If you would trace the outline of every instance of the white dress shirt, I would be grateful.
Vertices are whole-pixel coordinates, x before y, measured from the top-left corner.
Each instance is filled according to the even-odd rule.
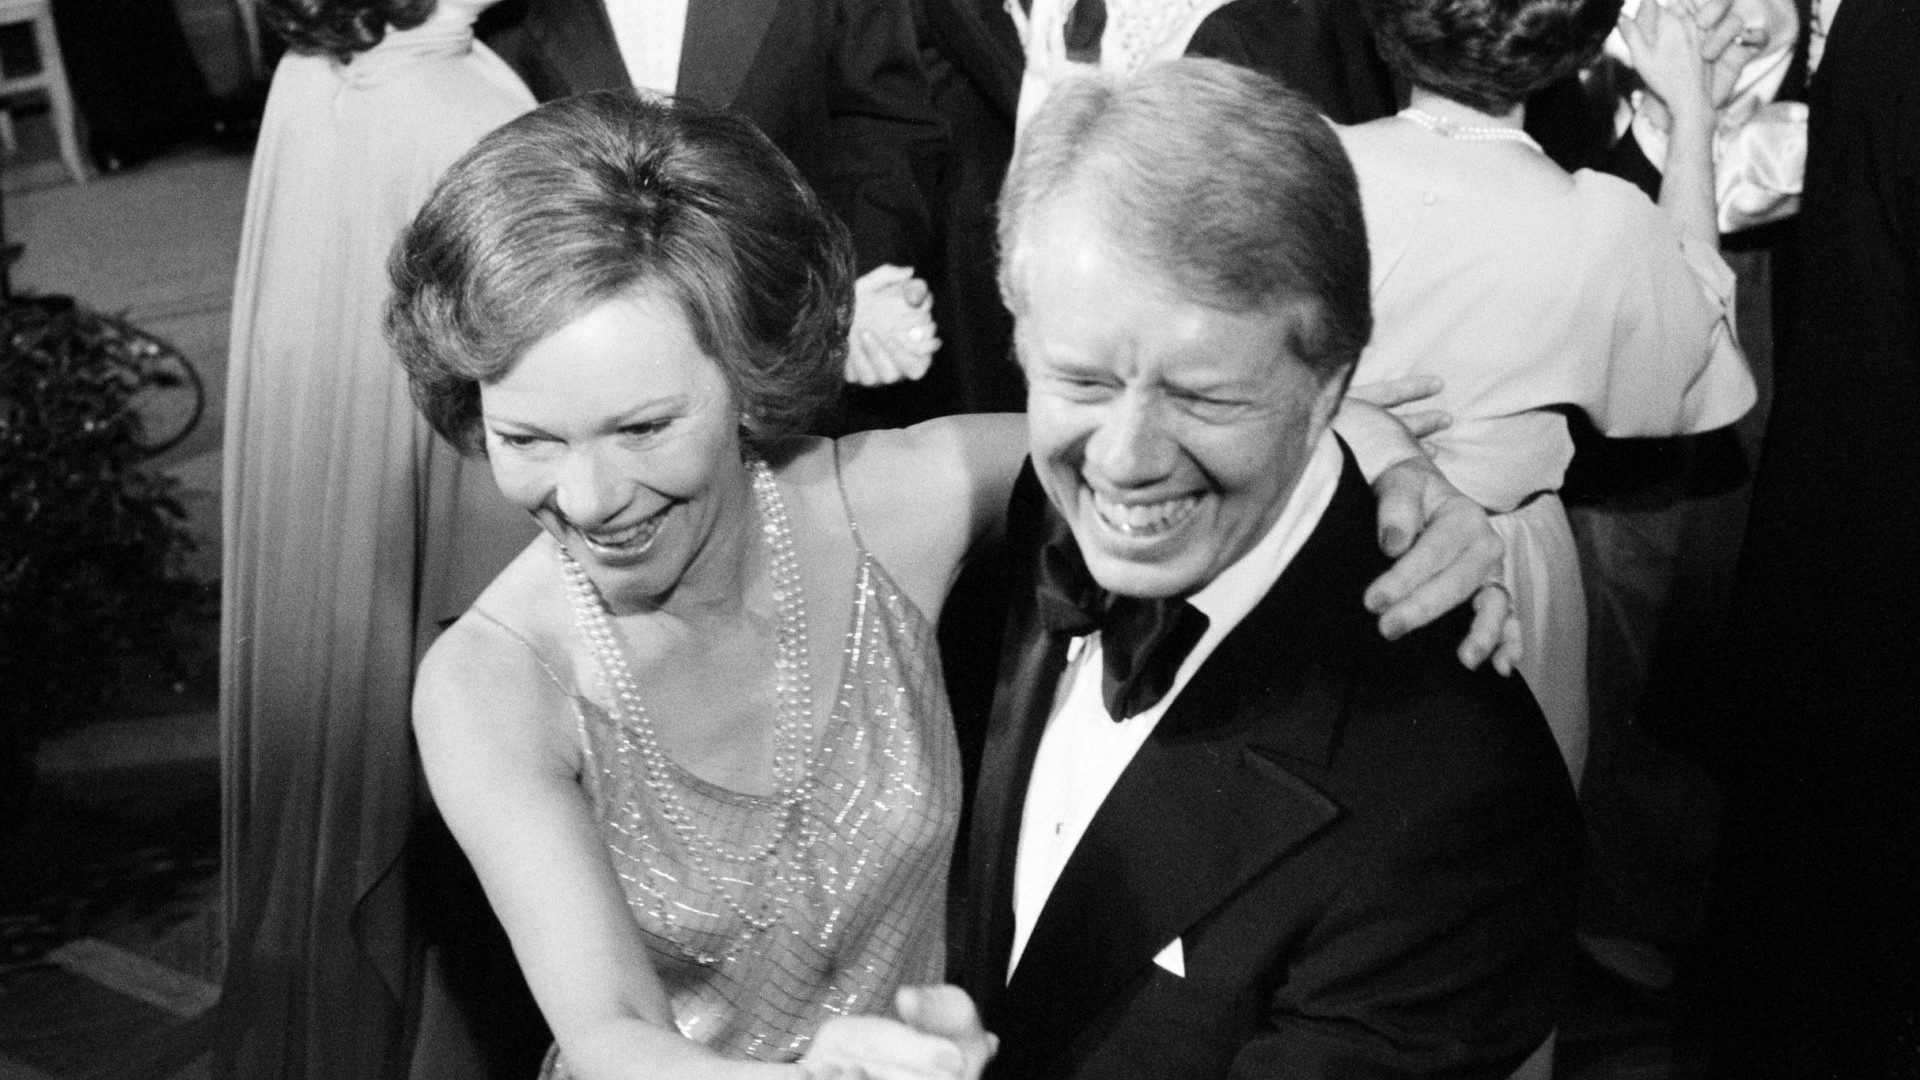
[[[1318,442],[1279,518],[1255,546],[1188,600],[1208,618],[1208,629],[1185,658],[1168,693],[1151,708],[1117,723],[1106,710],[1101,693],[1103,661],[1098,631],[1072,641],[1056,707],[1040,742],[1028,783],[1016,858],[1013,904],[1016,929],[1007,974],[1010,979],[1055,883],[1096,812],[1158,721],[1213,650],[1266,595],[1319,522],[1339,483],[1342,457],[1336,438],[1327,430]]]
[[[633,85],[667,95],[675,92],[690,0],[605,0],[617,47]]]

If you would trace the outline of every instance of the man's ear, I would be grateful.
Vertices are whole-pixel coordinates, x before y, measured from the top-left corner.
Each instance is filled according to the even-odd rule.
[[[1316,432],[1324,430],[1331,424],[1333,416],[1338,412],[1350,381],[1354,365],[1348,363],[1336,372],[1326,376],[1316,393],[1312,409],[1312,415]]]

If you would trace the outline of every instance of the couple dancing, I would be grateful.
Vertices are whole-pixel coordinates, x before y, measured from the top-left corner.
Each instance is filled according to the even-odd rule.
[[[1123,80],[1077,80],[1056,90],[1022,138],[1002,199],[1002,277],[1030,390],[1028,417],[958,417],[831,441],[797,436],[840,379],[852,275],[845,235],[759,133],[729,117],[608,92],[552,103],[493,132],[449,173],[396,249],[390,330],[422,406],[440,432],[487,455],[502,491],[546,528],[431,650],[418,677],[414,724],[435,800],[478,872],[555,1037],[545,1075],[877,1077],[1505,1075],[1549,1033],[1571,944],[1574,798],[1552,739],[1522,682],[1474,669],[1508,629],[1498,591],[1439,619],[1493,572],[1491,530],[1415,453],[1368,484],[1332,427],[1392,422],[1341,400],[1370,328],[1366,237],[1353,175],[1330,127],[1277,83],[1209,61],[1178,61]],[[947,591],[971,548],[1004,529],[1019,569],[974,811],[950,974],[945,905],[962,778],[933,632]]]

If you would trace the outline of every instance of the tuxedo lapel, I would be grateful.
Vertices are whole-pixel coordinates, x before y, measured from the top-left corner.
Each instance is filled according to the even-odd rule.
[[[1017,1039],[1025,1052],[1048,1056],[1044,1043],[1071,1037],[1116,993],[1136,983],[1158,953],[1241,886],[1331,822],[1339,812],[1323,795],[1255,750],[1232,740],[1155,740],[1143,745],[1084,835],[1053,890],[1007,988],[1003,1023],[1030,1029],[1002,1035]]]
[[[1323,520],[1271,591],[1218,647],[1179,695],[1102,804],[1050,894],[1009,986],[999,1022],[1024,1027],[1023,1015],[1036,1018],[1018,1037],[1024,1047],[1067,1039],[1082,1028],[1111,995],[1137,982],[1155,955],[1249,882],[1338,817],[1339,808],[1296,773],[1300,764],[1325,765],[1335,750],[1359,635],[1373,632],[1360,595],[1378,565],[1371,552],[1372,502],[1350,461]],[[1008,894],[1018,818],[1005,837]],[[1017,795],[1022,798],[1033,751],[1023,748]]]
[[[976,788],[967,859],[968,895],[974,902],[967,933],[966,985],[984,1012],[1003,989],[1013,937],[1012,895],[1019,834],[1029,773],[1065,666],[1066,638],[1049,633],[1040,620],[1035,600],[1034,565],[1045,542],[1067,525],[1051,508],[1029,462],[1016,482],[1009,506],[1009,549],[1013,556],[1008,619],[989,724]]]
[[[678,72],[677,91],[715,108],[726,108],[736,101],[781,0],[690,0]]]

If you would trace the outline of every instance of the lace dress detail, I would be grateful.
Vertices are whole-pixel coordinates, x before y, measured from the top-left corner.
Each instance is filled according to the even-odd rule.
[[[757,932],[725,903],[656,809],[636,735],[591,701],[574,696],[585,751],[585,784],[609,852],[683,1035],[729,1057],[784,1062],[800,1058],[819,1024],[836,1015],[886,1012],[898,986],[939,980],[944,964],[944,911],[948,866],[961,796],[960,765],[932,625],[860,544],[853,608],[842,649],[843,670],[827,720],[815,730],[802,820],[792,823],[794,849],[781,860],[799,883],[777,924]],[[721,853],[701,859],[736,896],[753,897],[775,869],[752,858],[774,841],[783,817],[778,801],[721,788],[670,763],[668,773],[701,836],[716,840]],[[555,1049],[542,1071],[542,1080],[564,1080],[569,1074]]]
[[[1101,43],[1101,66],[1104,70],[1131,73],[1139,71],[1158,56],[1178,55],[1202,18],[1219,6],[1222,0],[1106,0],[1107,24]]]

